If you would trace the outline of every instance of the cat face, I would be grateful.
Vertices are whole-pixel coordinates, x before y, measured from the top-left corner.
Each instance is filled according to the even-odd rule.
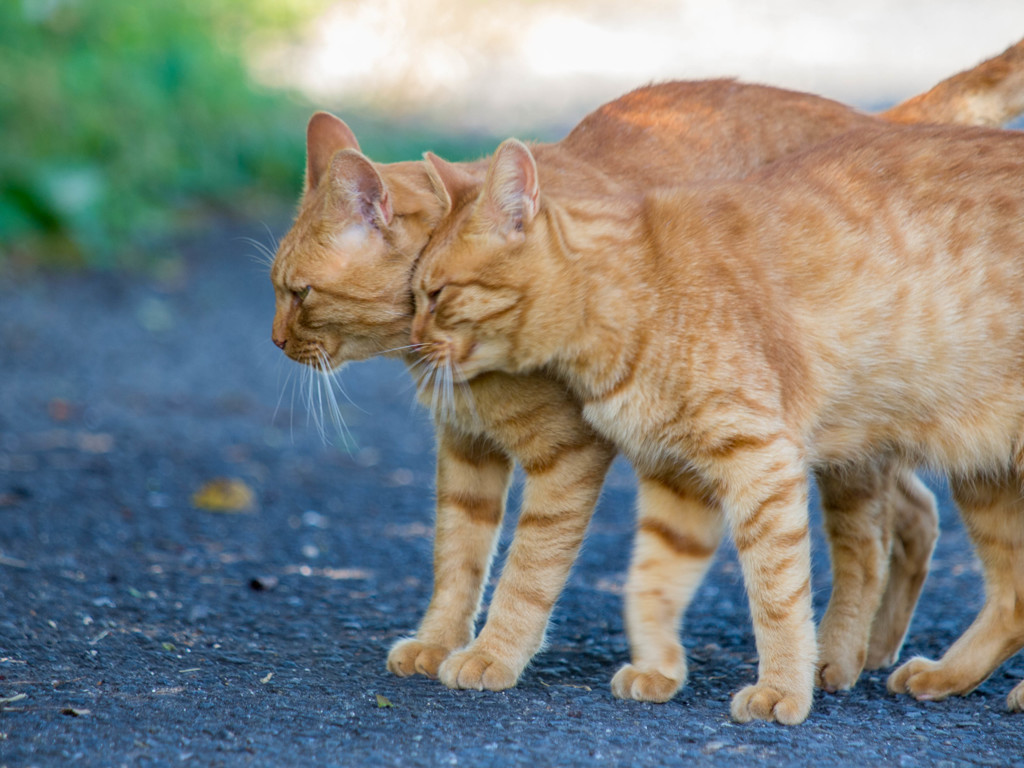
[[[279,247],[271,272],[276,298],[272,339],[290,358],[305,364],[332,369],[346,363],[407,347],[413,307],[408,281],[412,264],[422,248],[439,213],[439,203],[419,162],[377,167],[358,151],[357,141],[342,121],[323,112],[312,117],[307,132],[307,179],[296,220]]]
[[[438,186],[447,196],[444,201],[449,213],[425,249],[412,281],[416,310],[411,338],[432,366],[448,369],[456,380],[467,380],[488,371],[522,372],[538,365],[531,321],[536,303],[543,303],[544,262],[537,259],[539,237],[526,237],[540,207],[536,165],[527,147],[511,139],[498,149],[483,185],[459,184],[452,167],[432,156],[427,156],[439,178]]]
[[[488,371],[502,370],[513,372],[517,369],[514,340],[522,311],[522,294],[516,287],[489,285],[465,271],[431,270],[429,276],[419,283],[415,294],[418,307],[412,334],[413,344],[420,344],[425,357],[434,367],[450,369],[457,380],[466,380]]]

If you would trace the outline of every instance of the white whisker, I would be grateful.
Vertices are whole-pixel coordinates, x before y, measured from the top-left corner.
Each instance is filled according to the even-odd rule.
[[[289,429],[291,442],[294,444],[294,425],[296,408],[295,407],[296,396],[300,389],[301,375],[301,367],[300,374],[293,379],[290,379],[292,384],[291,391],[289,418]]]
[[[330,402],[330,398],[333,394],[328,380],[325,376],[319,363],[315,370],[320,421],[319,427],[321,435],[321,440],[326,444],[328,441],[328,417]]]
[[[271,242],[273,251],[275,252],[279,250],[280,244],[269,225],[265,222],[262,223]]]
[[[307,422],[307,424],[311,423],[321,435],[321,439],[324,440],[324,434],[322,426],[322,405],[319,399],[320,393],[319,379],[314,368],[310,367],[308,377],[308,394],[307,417],[312,420]]]
[[[384,355],[385,354],[407,350],[419,350],[424,346],[421,344],[410,344],[406,345],[392,348],[380,350],[380,354]]]
[[[416,365],[422,367],[420,371],[413,370],[415,376],[415,380],[417,384],[417,398],[421,399],[428,385],[429,378],[431,377],[433,369],[427,358],[421,358]]]
[[[257,253],[247,255],[261,266],[269,270],[272,266],[276,257],[276,254],[279,249],[279,244],[270,227],[266,222],[262,223],[271,244],[270,246],[252,237],[244,236],[236,238],[236,240],[247,243],[257,249]]]
[[[410,377],[400,391],[404,393],[413,388],[418,387],[420,376],[419,368],[426,363],[421,357],[406,365],[406,372]],[[397,378],[403,375],[400,371],[396,376]]]
[[[453,367],[458,375],[458,386],[462,396],[463,401],[468,409],[471,416],[472,420],[475,425],[482,425],[482,421],[475,406],[475,398],[473,397],[472,388],[469,383],[463,376],[458,363],[453,362]]]
[[[311,381],[315,390],[315,398],[314,421],[317,430],[323,443],[327,443],[324,419],[325,421],[323,406],[323,384],[318,367],[311,367],[312,372],[311,377]]]
[[[437,380],[439,372],[439,368],[433,367],[430,372],[431,401],[430,410],[431,414],[435,421],[437,420],[438,404],[438,384]]]
[[[446,421],[454,421],[456,417],[456,406],[454,394],[454,377],[450,360],[445,367],[445,375],[444,380],[445,388],[444,392],[446,405],[445,412]]]
[[[426,379],[429,374],[429,364],[425,357],[421,357],[412,364],[408,369],[411,376],[411,385],[415,387],[415,392],[410,405],[410,414],[413,414],[418,404],[422,402],[426,384]]]
[[[306,367],[304,374],[304,379],[306,391],[306,411],[307,419],[306,424],[307,428],[315,424],[318,424],[315,411],[314,383],[315,379],[315,374],[310,367]]]
[[[340,368],[331,368],[330,361],[324,352],[324,360],[325,372],[332,385],[336,387],[349,405],[367,415],[369,412],[357,404],[349,395],[343,385],[340,378]]]
[[[406,366],[409,372],[417,378],[421,376],[430,365],[429,359],[425,356],[422,356],[415,359]]]
[[[441,421],[447,423],[448,419],[448,403],[447,399],[448,369],[447,363],[443,366],[438,368],[439,411],[437,414]]]
[[[358,408],[348,396],[337,377],[337,369],[332,369],[327,353],[320,349],[319,353],[320,361],[320,373],[326,393],[331,416],[346,448],[350,450],[356,446],[356,441],[345,422],[343,413],[335,395],[335,385],[349,403]]]
[[[412,382],[415,386],[415,399],[422,402],[426,390],[428,385],[428,380],[431,374],[431,367],[427,365],[418,370],[410,370],[412,377]]]
[[[268,271],[273,264],[276,254],[276,246],[273,250],[268,246],[251,237],[241,237],[240,240],[255,248],[257,252],[247,254],[251,258],[263,267],[265,267]]]
[[[285,392],[295,373],[295,369],[293,367],[289,367],[286,377],[282,386],[280,379],[280,372],[279,370],[278,381],[280,389],[280,393],[271,418],[272,423],[276,421]]]

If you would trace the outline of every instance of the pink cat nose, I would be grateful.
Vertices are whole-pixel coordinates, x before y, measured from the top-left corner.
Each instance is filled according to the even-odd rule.
[[[284,350],[286,346],[287,342],[287,338],[282,338],[280,339],[276,337],[272,336],[272,340],[274,344],[282,350]]]

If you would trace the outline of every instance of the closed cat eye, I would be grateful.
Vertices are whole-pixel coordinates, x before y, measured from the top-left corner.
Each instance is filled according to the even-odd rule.
[[[439,297],[444,289],[443,285],[442,287],[428,293],[427,297],[429,302],[428,305],[428,311],[432,313],[435,311]]]

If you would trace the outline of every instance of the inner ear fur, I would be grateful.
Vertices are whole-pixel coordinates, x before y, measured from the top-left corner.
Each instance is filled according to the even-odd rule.
[[[524,143],[516,139],[508,139],[500,145],[490,165],[478,205],[477,213],[505,235],[511,235],[521,231],[538,214],[540,192],[537,165],[532,153]]]
[[[442,205],[442,216],[447,215],[460,203],[479,189],[479,181],[459,165],[447,161],[429,151],[424,153],[425,167],[434,192]]]
[[[319,185],[330,165],[332,158],[337,152],[348,149],[359,151],[359,144],[350,128],[339,118],[329,113],[320,111],[314,114],[310,119],[307,126],[307,154],[306,187],[307,191],[314,189]]]
[[[390,225],[393,215],[393,208],[387,188],[380,174],[370,160],[354,149],[345,149],[335,153],[330,162],[329,171],[332,201],[344,207],[350,212],[361,217],[367,225],[382,228]]]

